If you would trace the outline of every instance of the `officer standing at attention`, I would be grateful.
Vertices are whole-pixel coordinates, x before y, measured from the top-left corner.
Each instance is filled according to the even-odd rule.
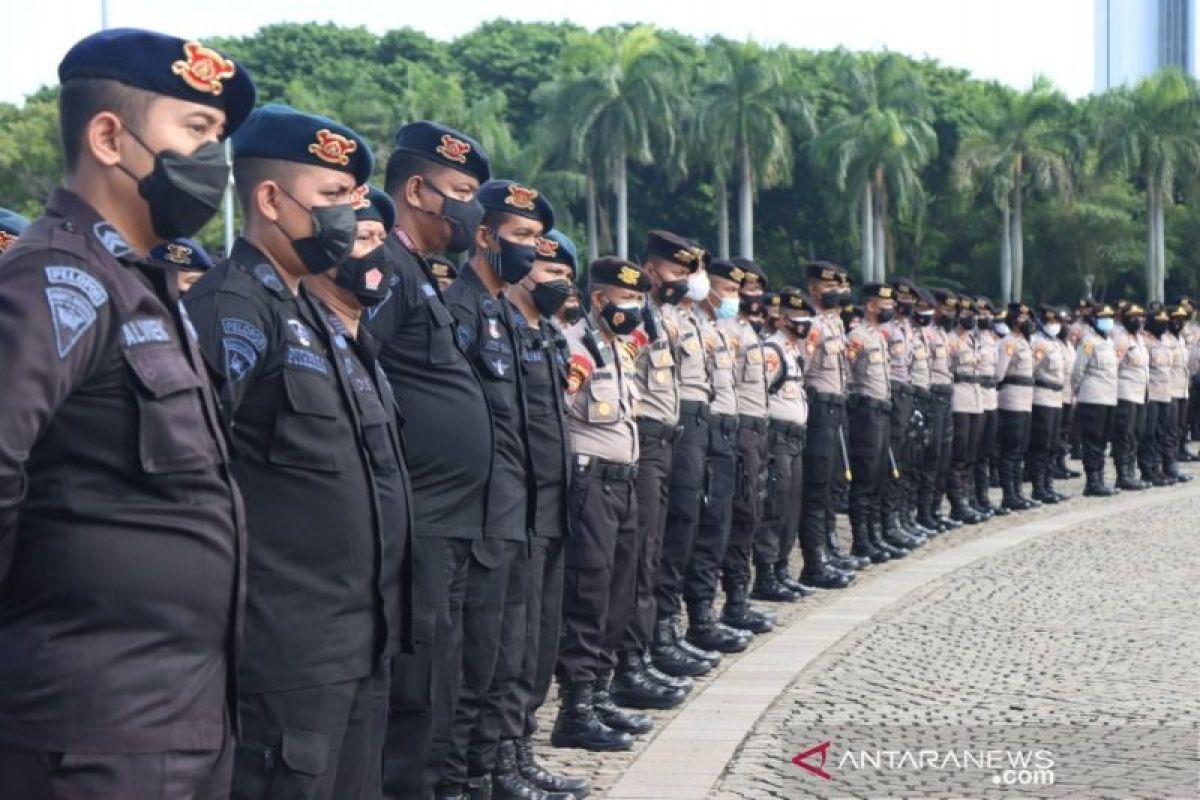
[[[980,377],[979,382],[982,407],[984,416],[978,455],[974,461],[973,495],[969,499],[970,505],[985,519],[995,516],[1005,516],[1011,511],[1002,505],[993,505],[990,500],[989,489],[992,485],[999,485],[999,459],[998,452],[999,430],[999,392],[998,387],[1001,376],[996,369],[1001,337],[997,329],[996,317],[997,309],[990,299],[980,295],[974,301],[977,333]]]
[[[437,123],[422,121],[403,126],[395,136],[395,149],[387,161],[384,189],[396,205],[396,227],[386,244],[397,273],[387,297],[368,312],[366,326],[382,344],[380,360],[405,418],[416,421],[406,432],[415,521],[413,548],[414,601],[413,618],[414,652],[398,658],[392,688],[385,753],[384,796],[392,800],[430,797],[446,752],[434,752],[434,743],[448,742],[461,674],[462,600],[473,541],[483,538],[486,490],[494,453],[491,417],[480,378],[460,346],[454,324],[427,256],[438,251],[460,252],[470,247],[484,214],[475,193],[491,177],[488,159],[474,139]],[[446,431],[456,432],[455,446],[446,447]]]
[[[374,358],[352,346],[344,325],[300,283],[302,278],[334,269],[349,255],[357,234],[351,193],[369,177],[374,162],[368,145],[355,132],[327,118],[301,113],[285,106],[268,105],[256,110],[233,137],[234,175],[247,224],[228,260],[213,268],[189,292],[186,302],[234,433],[234,472],[246,500],[249,549],[245,651],[240,664],[239,710],[243,727],[235,760],[233,797],[260,798],[268,786],[292,797],[365,798],[377,796],[390,664],[398,638],[400,547],[408,514],[398,482],[400,455],[391,398],[378,386]]]
[[[947,488],[951,506],[951,518],[962,524],[975,525],[987,519],[971,503],[976,491],[976,459],[986,460],[986,452],[981,446],[986,416],[984,409],[982,381],[985,375],[994,382],[994,368],[985,373],[982,351],[992,346],[985,342],[977,328],[977,310],[974,299],[965,294],[956,297],[947,290],[937,295],[944,308],[957,308],[957,324],[950,342],[951,367],[954,381],[951,402],[954,436]]]
[[[1034,357],[1030,339],[1036,328],[1029,305],[1018,302],[1009,303],[1005,321],[1009,332],[999,343],[996,375],[999,382],[998,402],[999,412],[998,437],[1000,460],[999,466],[1004,507],[1014,511],[1028,510],[1042,504],[1023,495],[1023,466],[1029,443],[1034,391]]]
[[[219,140],[238,129],[255,102],[254,84],[241,66],[197,42],[140,30],[114,28],[75,43],[60,64],[60,130],[67,172],[64,187],[54,190],[43,214],[12,243],[13,220],[5,219],[7,248],[0,265],[0,553],[0,783],[4,797],[46,800],[105,797],[133,800],[227,798],[236,729],[234,698],[245,570],[244,519],[214,398],[171,272],[145,258],[155,245],[176,237],[193,235],[213,214],[229,177]],[[174,171],[189,175],[185,191]]]
[[[151,259],[167,265],[175,273],[179,295],[184,295],[215,263],[201,245],[193,239],[181,237],[160,244],[149,253]]]
[[[1144,337],[1149,359],[1148,396],[1145,426],[1142,439],[1139,445],[1138,458],[1142,479],[1157,487],[1172,485],[1175,481],[1166,474],[1163,467],[1169,454],[1168,448],[1171,407],[1171,369],[1172,353],[1170,344],[1163,339],[1169,331],[1170,316],[1168,311],[1161,303],[1150,303]]]
[[[667,515],[667,495],[675,440],[679,431],[680,393],[676,355],[679,330],[675,322],[667,322],[667,307],[676,307],[687,293],[687,279],[698,260],[690,247],[667,231],[652,230],[648,235],[643,254],[643,270],[652,285],[647,297],[641,328],[629,337],[638,347],[633,378],[641,398],[638,407],[639,465],[636,483],[638,498],[638,550],[636,607],[620,651],[611,690],[612,699],[620,706],[639,709],[675,707],[681,703],[692,686],[687,674],[706,671],[709,667],[673,648],[664,648],[661,654],[673,673],[685,673],[682,677],[669,677],[649,661],[656,616],[655,594]]]
[[[914,321],[917,296],[916,287],[909,278],[897,278],[891,282],[896,301],[896,317],[881,328],[889,345],[889,372],[893,401],[891,425],[891,447],[897,470],[890,474],[884,497],[887,507],[885,536],[890,535],[912,550],[927,541],[927,529],[917,527],[909,512],[915,510],[916,477],[915,458],[927,425],[926,417],[929,380],[928,353]],[[924,394],[918,398],[918,390]]]
[[[889,546],[888,556],[896,557],[906,556],[910,550],[882,535],[882,494],[890,467],[889,450],[889,416],[891,412],[891,394],[889,382],[888,346],[880,328],[895,316],[894,290],[886,284],[869,283],[862,286],[861,297],[865,314],[864,323],[851,332],[847,341],[849,410],[849,454],[852,473],[849,496],[849,514],[853,536],[859,553],[869,558],[883,545]]]
[[[944,290],[919,290],[918,321],[923,323],[920,330],[929,356],[930,380],[930,396],[928,418],[929,438],[924,460],[920,467],[920,487],[917,500],[918,520],[925,527],[943,532],[960,526],[941,515],[941,507],[949,466],[954,434],[952,418],[953,372],[951,359],[949,330],[953,324],[953,309],[945,305],[946,299],[953,299],[956,307],[958,301]]]
[[[1081,473],[1068,467],[1066,459],[1070,451],[1070,441],[1074,415],[1074,392],[1069,377],[1073,371],[1076,349],[1076,345],[1070,331],[1073,327],[1071,311],[1066,305],[1058,307],[1059,318],[1062,326],[1057,336],[1064,353],[1064,369],[1068,379],[1064,381],[1062,419],[1053,477],[1057,479],[1068,479],[1080,477]]]
[[[1172,348],[1172,369],[1171,392],[1173,409],[1171,431],[1174,453],[1173,459],[1164,462],[1164,472],[1177,482],[1186,482],[1192,480],[1192,475],[1179,471],[1178,462],[1181,457],[1188,459],[1186,447],[1188,394],[1190,382],[1187,367],[1188,361],[1188,347],[1183,337],[1185,324],[1191,313],[1188,306],[1177,305],[1170,310],[1169,330],[1164,339]]]
[[[1055,306],[1045,305],[1041,307],[1038,329],[1032,340],[1034,364],[1034,388],[1028,457],[1032,499],[1045,504],[1052,504],[1068,499],[1054,490],[1051,484],[1053,457],[1058,442],[1062,411],[1062,389],[1067,380],[1063,348],[1057,338],[1059,321]]]
[[[1071,378],[1077,401],[1077,415],[1081,439],[1086,482],[1084,496],[1110,496],[1116,493],[1115,488],[1104,483],[1104,458],[1106,448],[1112,437],[1116,407],[1118,403],[1118,363],[1111,336],[1114,326],[1114,313],[1111,306],[1099,305],[1092,308],[1086,316],[1087,328],[1081,340]]]
[[[1150,488],[1150,484],[1138,479],[1136,472],[1138,446],[1145,428],[1149,375],[1149,355],[1141,336],[1144,325],[1145,309],[1137,303],[1132,303],[1123,310],[1119,326],[1113,330],[1113,339],[1118,365],[1118,402],[1115,414],[1112,444],[1112,456],[1117,476],[1116,489],[1138,491]]]
[[[573,294],[577,251],[571,239],[554,229],[537,240],[535,262],[528,277],[504,291],[517,327],[523,390],[528,420],[528,441],[536,484],[525,605],[525,645],[523,652],[512,653],[505,647],[498,670],[506,669],[506,658],[516,657],[516,686],[500,696],[500,744],[494,776],[495,797],[506,792],[520,796],[522,788],[513,777],[514,772],[525,782],[547,793],[568,792],[582,797],[590,791],[590,784],[581,778],[556,775],[543,768],[534,758],[531,738],[537,727],[536,715],[545,700],[552,681],[561,626],[563,587],[563,554],[568,522],[567,495],[570,470],[565,411],[566,368],[570,354],[566,339],[551,321]]]
[[[493,179],[481,185],[476,198],[486,212],[474,238],[470,260],[443,298],[455,320],[459,345],[480,376],[493,418],[494,457],[487,492],[484,538],[474,541],[463,596],[463,645],[460,665],[462,680],[446,757],[438,771],[437,793],[442,796],[491,788],[499,735],[500,699],[516,690],[525,638],[525,590],[528,584],[529,535],[536,497],[527,438],[528,422],[517,342],[518,334],[511,305],[501,297],[504,290],[528,278],[536,256],[536,242],[554,226],[553,206],[539,190],[510,180]],[[507,798],[516,787],[502,780],[497,794]]]
[[[607,680],[631,616],[636,596],[637,505],[635,483],[638,455],[636,415],[637,391],[632,378],[634,362],[620,337],[630,336],[642,321],[643,296],[651,284],[637,265],[614,256],[594,260],[589,269],[590,314],[586,321],[565,331],[571,352],[566,386],[568,425],[572,454],[572,480],[568,505],[571,536],[567,539],[563,630],[556,672],[560,686],[561,707],[550,739],[553,746],[602,751],[630,750],[633,733],[649,732],[650,718],[624,713],[607,699]]]

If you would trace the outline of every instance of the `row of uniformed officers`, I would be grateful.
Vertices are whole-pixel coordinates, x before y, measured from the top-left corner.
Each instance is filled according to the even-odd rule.
[[[818,589],[843,589],[868,565],[902,557],[945,530],[1065,497],[1052,486],[1068,429],[1078,430],[1090,495],[1110,495],[1102,464],[1110,443],[1121,489],[1178,482],[1191,362],[1183,339],[1191,308],[1087,305],[1070,325],[1058,309],[1011,304],[1002,319],[988,300],[897,281],[861,286],[856,317],[846,270],[826,261],[805,267],[805,285],[769,293],[766,272],[750,259],[715,259],[694,241],[662,229],[650,232],[637,262],[608,256],[583,267],[541,191],[492,176],[487,155],[470,136],[430,121],[402,126],[386,164],[383,190],[367,185],[375,160],[364,138],[334,120],[256,101],[244,67],[198,42],[122,28],[84,38],[59,65],[66,181],[30,226],[0,220],[0,750],[4,798],[557,798],[585,797],[588,781],[547,771],[531,751],[538,712],[557,678],[560,708],[549,740],[558,747],[624,751],[653,725],[639,710],[679,706],[699,676],[773,626],[774,615],[749,601],[791,602]],[[213,265],[190,238],[217,209],[230,173],[219,142],[228,136],[244,229],[228,257]],[[843,549],[836,528],[838,483],[847,482],[852,547]],[[997,507],[987,497],[993,451],[1004,496]],[[468,252],[462,268],[437,253]]]

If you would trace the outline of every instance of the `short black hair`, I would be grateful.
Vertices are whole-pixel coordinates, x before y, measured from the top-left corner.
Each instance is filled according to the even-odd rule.
[[[389,196],[395,197],[411,177],[416,176],[427,177],[436,166],[432,161],[418,154],[405,150],[396,150],[390,155],[386,164],[384,190]]]
[[[235,158],[232,167],[237,197],[244,215],[248,219],[252,212],[254,191],[263,181],[268,180],[284,183],[290,182],[295,165],[287,160],[256,158]]]
[[[82,151],[84,134],[88,123],[98,114],[106,111],[116,114],[125,124],[137,130],[143,128],[149,107],[159,95],[148,91],[127,86],[114,80],[94,78],[77,78],[66,81],[61,87],[59,95],[59,125],[66,169],[68,173],[73,172],[78,165]]]

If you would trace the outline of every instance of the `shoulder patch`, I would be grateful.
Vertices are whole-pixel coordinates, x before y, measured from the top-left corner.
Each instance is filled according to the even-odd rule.
[[[594,363],[584,355],[577,353],[571,355],[568,365],[567,385],[566,389],[569,394],[574,394],[578,392],[584,383],[594,370]]]
[[[151,343],[164,343],[172,341],[162,319],[154,318],[144,318],[129,321],[123,324],[121,329],[123,342],[126,347],[133,347],[139,345]]]
[[[269,264],[264,263],[260,263],[253,268],[252,273],[265,287],[273,291],[280,292],[285,291],[285,287],[275,271]]]
[[[98,308],[108,301],[107,292],[99,280],[80,267],[72,266],[45,266],[44,271],[47,282],[53,285],[58,285],[70,287],[83,293],[92,306]]]
[[[100,221],[93,226],[93,233],[98,242],[116,259],[133,253],[133,249],[111,223],[104,221]]]
[[[232,383],[237,383],[244,379],[257,363],[258,359],[258,353],[246,340],[236,336],[227,336],[222,339],[222,348],[224,359],[224,375]]]
[[[437,295],[434,289],[430,284],[426,282],[421,284],[420,288],[424,295],[428,298],[433,298]]]
[[[257,352],[262,353],[266,349],[267,339],[264,333],[254,324],[238,318],[223,318],[221,321],[222,331],[225,336],[231,336],[241,338],[251,345]]]
[[[64,359],[83,336],[95,323],[97,319],[96,309],[87,296],[73,289],[52,286],[45,289],[56,341],[57,351],[60,359]]]
[[[460,348],[464,350],[469,350],[474,342],[474,333],[473,329],[464,323],[459,322],[456,326],[456,334]]]

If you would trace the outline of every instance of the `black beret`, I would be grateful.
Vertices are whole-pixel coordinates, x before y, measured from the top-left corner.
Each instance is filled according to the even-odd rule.
[[[59,82],[64,83],[74,79],[107,79],[135,88],[217,108],[225,112],[224,136],[228,136],[238,129],[255,106],[256,90],[250,75],[243,66],[194,40],[186,40],[151,31],[129,28],[118,28],[97,32],[77,42],[65,55],[58,68]]]
[[[1093,315],[1097,318],[1112,318],[1115,314],[1113,307],[1107,304],[1094,303],[1092,306],[1093,310]]]
[[[383,191],[366,183],[356,188],[352,197],[352,203],[357,221],[375,220],[383,224],[385,231],[391,232],[395,225],[395,205],[391,198]]]
[[[1145,316],[1145,308],[1140,304],[1136,302],[1130,302],[1125,311],[1126,316]]]
[[[1030,314],[1030,308],[1026,303],[1018,301],[1008,303],[1007,310],[1008,315],[1015,317],[1021,314]]]
[[[647,291],[652,287],[649,279],[637,264],[615,256],[606,256],[593,261],[589,268],[589,282],[594,285],[608,285],[643,292]]]
[[[557,229],[551,229],[543,236],[538,238],[536,246],[538,260],[560,263],[569,266],[574,275],[577,271],[577,249],[573,241],[567,236]]]
[[[26,229],[29,224],[28,219],[21,215],[7,209],[0,208],[0,252],[7,250]]]
[[[896,293],[896,299],[908,302],[915,301],[917,295],[915,283],[907,277],[897,277],[892,280],[890,284]]]
[[[543,194],[535,189],[507,179],[496,179],[485,182],[479,189],[476,198],[485,210],[515,215],[541,222],[544,233],[554,228],[555,219],[553,207]]]
[[[741,286],[746,277],[746,271],[729,260],[721,259],[716,259],[711,262],[707,269],[709,275],[731,281]]]
[[[171,264],[184,271],[201,272],[208,270],[214,265],[213,260],[200,244],[190,238],[178,238],[160,244],[151,250],[150,257],[155,260]]]
[[[979,296],[974,299],[974,306],[980,311],[989,311],[994,314],[997,310],[996,307],[988,297],[984,296]]]
[[[283,160],[306,165],[331,169],[351,174],[358,185],[366,183],[373,169],[374,159],[369,145],[352,129],[324,116],[305,113],[281,104],[267,104],[255,110],[232,138],[234,158],[257,158]]]
[[[395,151],[411,153],[425,158],[436,164],[454,169],[474,177],[482,184],[491,179],[490,161],[486,153],[476,140],[456,130],[435,122],[427,121],[418,121],[402,126],[396,133],[394,139]]]
[[[751,288],[757,283],[764,290],[768,287],[769,283],[768,278],[763,267],[753,260],[741,257],[736,257],[732,259],[732,262],[746,273],[744,284]]]
[[[667,261],[671,261],[694,272],[701,266],[701,258],[693,243],[674,233],[664,230],[652,230],[648,233],[643,256],[643,261],[652,258],[659,258]]]
[[[884,300],[895,299],[895,291],[889,284],[872,282],[865,284],[861,287],[860,294],[863,302],[869,299],[879,299]]]
[[[1165,322],[1169,321],[1170,315],[1165,305],[1158,301],[1154,301],[1149,304],[1148,308],[1150,317],[1158,321]]]
[[[815,261],[808,264],[806,268],[807,277],[811,280],[839,280],[843,278],[848,278],[848,274],[844,267],[826,261]]]
[[[915,287],[916,294],[918,303],[924,305],[931,307],[935,306],[937,303],[934,298],[933,293],[922,287]]]
[[[426,259],[430,267],[430,271],[435,278],[445,278],[456,279],[458,276],[458,269],[456,264],[450,259],[438,254],[433,254]]]
[[[958,307],[958,296],[952,291],[945,288],[934,288],[933,295],[937,303],[943,305],[953,308]]]
[[[1039,310],[1043,315],[1044,317],[1049,318],[1057,317],[1059,313],[1058,307],[1052,304],[1043,303],[1039,306]]]
[[[1188,306],[1182,305],[1175,305],[1170,312],[1170,316],[1173,318],[1178,317],[1185,318],[1190,316],[1192,312]]]
[[[958,306],[961,311],[976,311],[977,304],[975,300],[968,295],[964,295],[958,297]],[[983,310],[982,308],[977,310]]]
[[[805,311],[811,314],[817,313],[814,305],[803,291],[796,287],[788,286],[780,289],[777,296],[779,300],[780,313],[784,315]]]

